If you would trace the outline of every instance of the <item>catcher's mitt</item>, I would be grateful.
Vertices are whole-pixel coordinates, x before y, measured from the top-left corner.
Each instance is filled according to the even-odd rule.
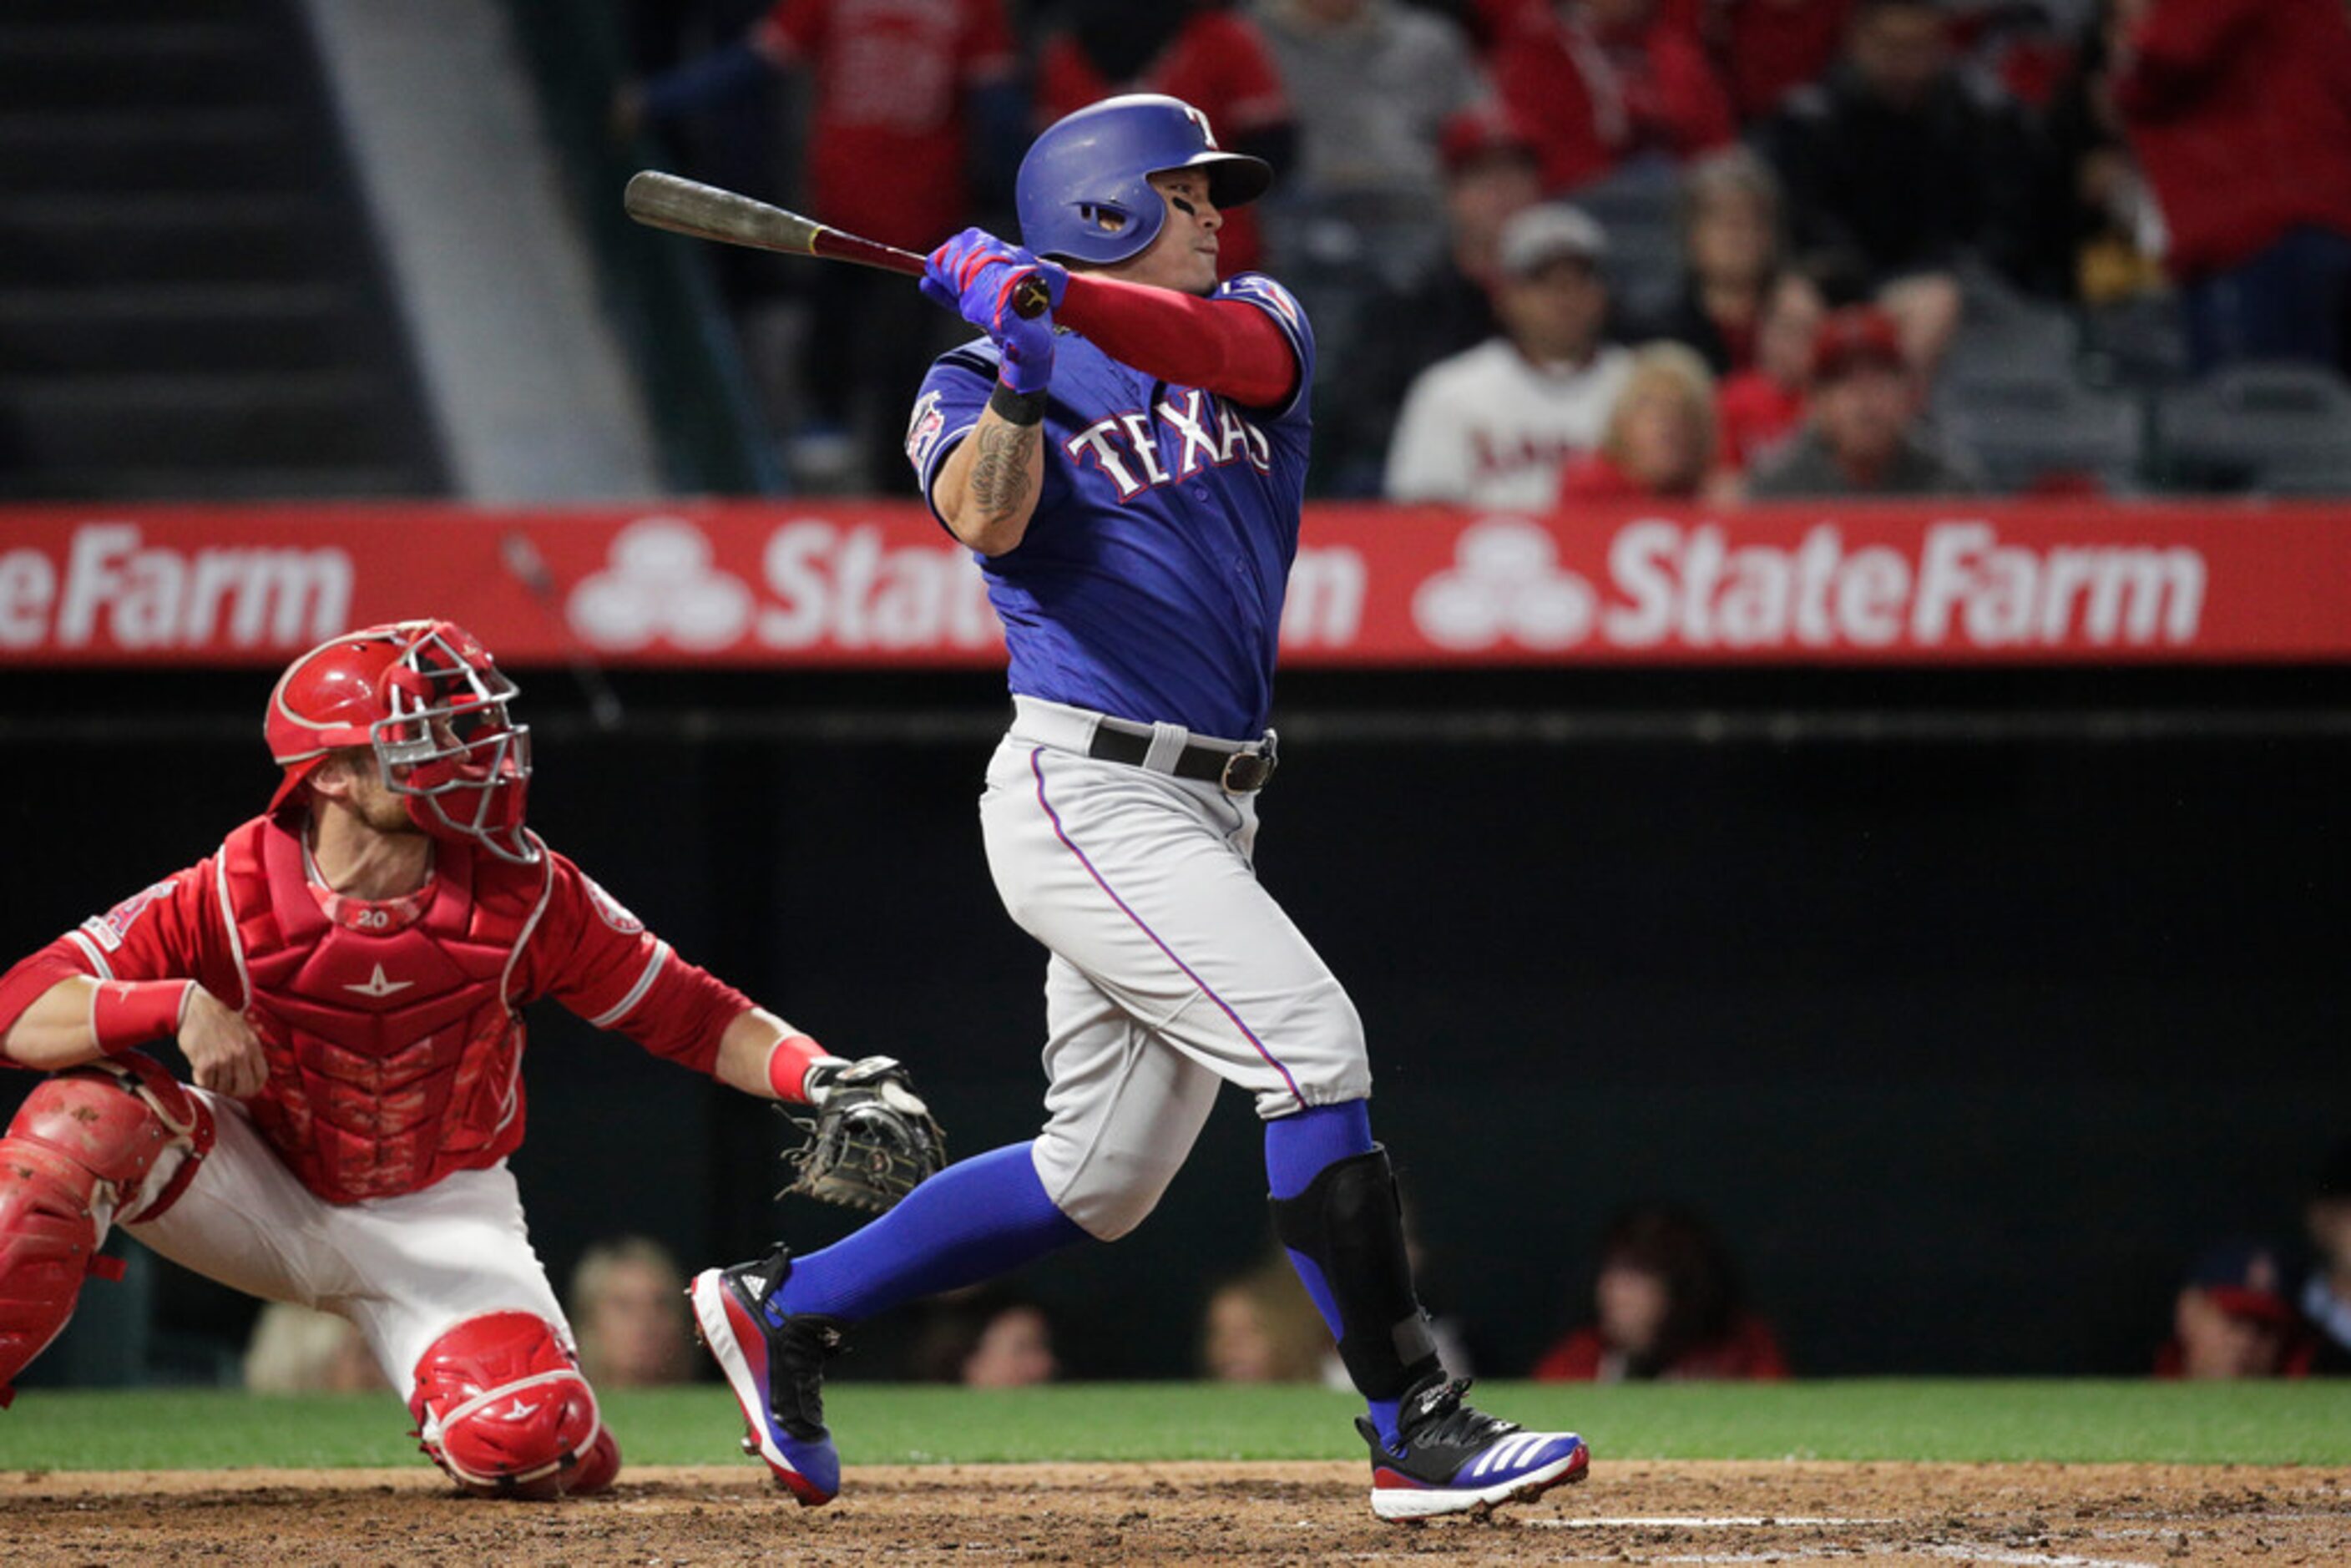
[[[803,1145],[783,1155],[796,1176],[778,1197],[795,1193],[855,1208],[884,1212],[945,1164],[945,1134],[912,1089],[908,1071],[891,1057],[875,1056],[841,1065],[820,1062],[810,1071],[809,1088],[815,1116],[790,1118],[810,1135]]]

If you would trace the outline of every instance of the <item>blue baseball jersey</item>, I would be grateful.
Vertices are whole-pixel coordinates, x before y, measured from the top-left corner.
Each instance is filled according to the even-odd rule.
[[[1176,723],[1202,735],[1248,740],[1262,731],[1269,715],[1281,611],[1296,548],[1309,450],[1314,350],[1311,328],[1296,299],[1270,277],[1248,272],[1222,282],[1213,297],[1245,301],[1265,311],[1285,333],[1299,363],[1298,391],[1278,410],[1248,410],[1200,389],[1171,385],[1112,359],[1084,338],[1064,332],[1058,340],[1044,422],[1044,465],[1040,500],[1021,544],[999,557],[977,559],[992,604],[1006,631],[1012,692],[1140,721]],[[997,349],[985,338],[940,357],[925,377],[908,426],[907,452],[928,501],[941,464],[977,423],[998,378]]]

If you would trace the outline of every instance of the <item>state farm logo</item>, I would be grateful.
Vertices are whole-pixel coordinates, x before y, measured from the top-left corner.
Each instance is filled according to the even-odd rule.
[[[691,521],[651,517],[630,524],[612,538],[604,569],[581,580],[571,592],[566,612],[573,630],[592,647],[631,653],[660,642],[693,653],[716,652],[744,643],[780,651],[824,647],[861,650],[990,649],[1000,643],[1000,628],[987,600],[984,581],[963,550],[951,543],[890,546],[881,527],[805,517],[786,522],[766,536],[756,581],[719,566],[708,537]]]
[[[1532,651],[1561,651],[1593,639],[1605,647],[1772,650],[1970,647],[1982,650],[2191,644],[2200,629],[2209,573],[2202,553],[2182,545],[2022,544],[2003,539],[1991,521],[1957,519],[1933,522],[1911,541],[1850,546],[1835,523],[1816,524],[1793,543],[1733,543],[1722,526],[1642,518],[1611,535],[1597,583],[1561,565],[1552,533],[1531,520],[1498,517],[1471,525],[1458,538],[1453,568],[1425,580],[1412,596],[1412,616],[1422,635],[1446,650],[1473,652],[1511,643]]]
[[[75,528],[59,558],[37,546],[0,552],[0,649],[110,647],[140,653],[199,649],[308,646],[346,628],[355,574],[350,552],[335,546],[312,549],[209,545],[185,549],[151,544],[136,522],[92,521]]]
[[[606,569],[584,580],[572,593],[568,612],[573,628],[588,642],[611,650],[633,651],[659,639],[691,651],[705,652],[729,645],[741,636],[751,617],[752,597],[743,582],[714,569],[710,543],[698,528],[679,519],[654,517],[632,522],[612,538]]]
[[[1544,528],[1520,518],[1489,518],[1468,527],[1457,540],[1454,570],[1426,580],[1413,595],[1413,617],[1425,636],[1444,648],[1464,651],[1484,649],[1506,640],[1539,650],[1567,648],[1583,640],[1590,633],[1596,606],[1594,591],[1583,578],[1559,568],[1555,540]]]

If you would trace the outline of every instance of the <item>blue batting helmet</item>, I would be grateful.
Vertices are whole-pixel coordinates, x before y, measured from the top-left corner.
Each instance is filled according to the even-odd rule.
[[[1165,214],[1164,200],[1148,183],[1151,173],[1198,168],[1208,177],[1210,199],[1220,208],[1243,205],[1264,193],[1271,182],[1271,168],[1259,159],[1219,150],[1204,113],[1178,99],[1155,93],[1112,97],[1065,117],[1046,130],[1028,151],[1017,176],[1016,203],[1024,246],[1043,256],[1096,264],[1119,263],[1143,252],[1159,234]]]

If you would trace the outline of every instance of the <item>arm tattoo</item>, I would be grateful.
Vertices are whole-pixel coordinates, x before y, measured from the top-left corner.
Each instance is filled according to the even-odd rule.
[[[1020,512],[1032,487],[1028,459],[1036,444],[1041,441],[1041,425],[1017,426],[994,420],[984,420],[974,433],[975,458],[968,475],[967,493],[970,503],[987,521],[998,521]]]

